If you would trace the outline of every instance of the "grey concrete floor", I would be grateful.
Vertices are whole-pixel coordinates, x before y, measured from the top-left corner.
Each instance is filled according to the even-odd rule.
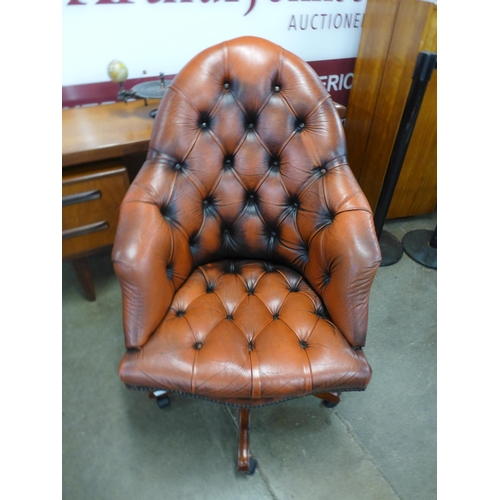
[[[365,353],[373,369],[372,381],[365,392],[343,394],[341,403],[333,410],[323,408],[317,398],[307,397],[251,411],[251,452],[259,463],[255,476],[247,476],[236,471],[237,409],[180,395],[172,395],[170,407],[161,411],[145,392],[127,390],[117,375],[118,364],[124,352],[121,313],[121,293],[107,253],[88,258],[96,289],[97,301],[87,302],[70,263],[64,263],[62,273],[63,304],[62,387],[62,497],[69,500],[254,499],[428,500],[436,498],[436,417],[437,271],[423,267],[405,255],[397,264],[379,269],[371,293],[369,328]],[[399,238],[412,229],[435,229],[436,214],[390,221],[384,227]]]

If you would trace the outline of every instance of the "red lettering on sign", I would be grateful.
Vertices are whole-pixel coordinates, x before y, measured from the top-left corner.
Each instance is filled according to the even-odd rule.
[[[131,4],[135,3],[129,0],[98,0],[98,1],[96,4],[96,5],[101,4]]]

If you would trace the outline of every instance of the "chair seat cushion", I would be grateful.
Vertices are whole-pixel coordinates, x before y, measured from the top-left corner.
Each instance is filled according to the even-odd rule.
[[[371,370],[361,349],[353,349],[330,319],[320,299],[299,273],[284,266],[263,261],[241,260],[224,260],[198,267],[177,292],[165,317],[141,350],[129,350],[123,358],[119,370],[122,380],[129,386],[179,391],[219,401],[273,401],[302,396],[316,392],[340,390],[363,390],[370,380]]]

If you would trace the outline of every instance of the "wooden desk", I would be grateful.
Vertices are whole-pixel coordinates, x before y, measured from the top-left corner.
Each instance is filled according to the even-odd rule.
[[[154,120],[149,116],[150,112],[155,109],[159,101],[152,101],[146,107],[143,100],[133,102],[94,106],[85,108],[73,108],[62,111],[62,167],[66,167],[91,162],[117,158],[139,153],[146,153],[151,135]]]
[[[88,299],[95,300],[95,292],[86,257],[94,253],[110,248],[113,244],[118,218],[119,206],[131,181],[145,160],[154,121],[150,116],[150,112],[156,108],[160,101],[150,101],[146,107],[143,100],[131,102],[62,110],[62,194],[63,198],[62,243],[62,258],[73,262],[80,282]]]

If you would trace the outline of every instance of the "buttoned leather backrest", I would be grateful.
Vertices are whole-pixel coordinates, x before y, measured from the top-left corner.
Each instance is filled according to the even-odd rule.
[[[225,258],[245,258],[264,259],[287,265],[303,275],[323,300],[333,321],[353,346],[363,346],[366,333],[368,292],[380,258],[370,208],[347,164],[345,141],[342,124],[330,95],[309,65],[283,48],[259,38],[243,37],[209,48],[192,59],[173,80],[158,110],[147,160],[130,189],[123,204],[114,253],[115,269],[126,281],[123,289],[126,342],[128,347],[141,347],[165,314],[175,292],[198,265]],[[133,265],[135,270],[125,278],[125,270]]]

